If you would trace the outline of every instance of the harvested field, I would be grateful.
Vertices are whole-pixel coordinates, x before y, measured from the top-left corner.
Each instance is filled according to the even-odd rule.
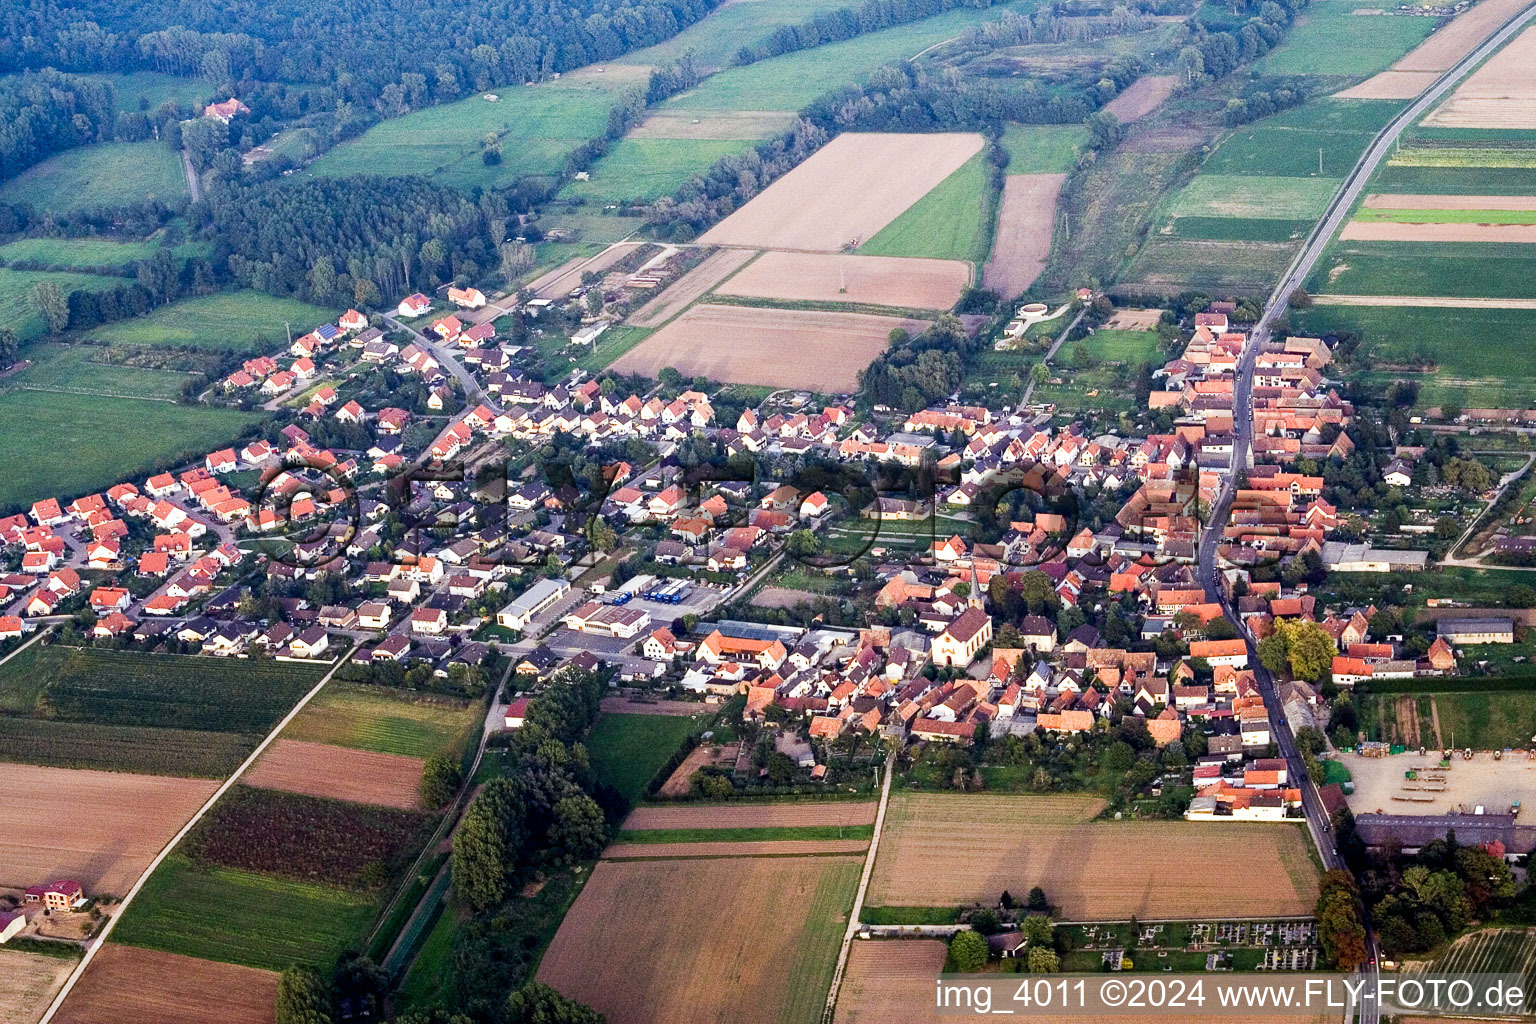
[[[616,263],[642,244],[637,242],[617,243],[590,257],[573,259],[534,280],[526,287],[539,297],[552,299],[565,296],[580,284],[582,276],[587,272],[599,273]]]
[[[1506,298],[1473,298],[1416,296],[1357,295],[1326,294],[1312,296],[1317,305],[1414,307],[1423,308],[1494,309],[1516,309],[1529,310],[1536,309],[1536,299]]]
[[[767,840],[766,841],[722,842],[638,843],[617,842],[608,846],[602,854],[604,860],[698,859],[719,858],[779,857],[829,854],[856,854],[865,852],[869,845],[868,840]]]
[[[424,762],[422,758],[367,751],[325,744],[278,738],[240,780],[249,786],[409,810],[420,809],[419,788]]]
[[[702,236],[703,243],[834,252],[871,237],[975,155],[983,145],[982,135],[968,133],[900,134],[847,133],[839,136]],[[888,174],[890,167],[902,167],[901,175]]]
[[[875,906],[938,906],[995,901],[1001,891],[1044,886],[1065,919],[1123,920],[1134,914],[1142,918],[1228,917],[1310,913],[1317,896],[1317,877],[1301,830],[1286,825],[1167,822],[1091,822],[1105,802],[1089,795],[1036,797],[905,794],[893,797],[866,902]],[[1250,867],[1241,880],[1214,880],[1208,865],[1239,859]],[[1078,865],[1078,871],[1063,875],[1062,863]]]
[[[4,1024],[31,1024],[39,1019],[76,963],[76,959],[50,956],[0,948],[0,1021]]]
[[[668,701],[664,700],[652,701],[631,700],[621,697],[607,697],[602,700],[601,710],[606,713],[623,714],[667,715],[687,717],[707,713],[712,713],[714,709],[703,704],[684,701]]]
[[[890,331],[900,326],[916,336],[929,326],[925,321],[866,314],[773,309],[702,304],[694,306],[615,361],[611,368],[620,373],[638,373],[652,378],[664,367],[673,366],[686,377],[701,376],[723,382],[809,389],[821,392],[851,392],[857,385],[857,374],[887,347]]]
[[[1025,292],[1039,276],[1049,254],[1054,229],[1056,204],[1067,174],[1038,174],[1034,175],[1011,175],[1006,177],[991,256],[983,271],[982,286],[1008,300]]]
[[[1410,99],[1417,96],[1445,71],[1452,67],[1523,8],[1529,0],[1483,0],[1434,33],[1386,70],[1351,88],[1334,95],[1341,98],[1378,99]]]
[[[1441,195],[1374,193],[1366,196],[1362,204],[1364,208],[1406,210],[1481,210],[1536,211],[1536,196]]]
[[[1159,309],[1117,309],[1105,326],[1108,330],[1138,330],[1143,331],[1155,329],[1160,322],[1163,311]]]
[[[604,1013],[611,1024],[649,1024],[659,1021],[730,1021],[734,1024],[812,1024],[819,1019],[861,867],[858,857],[762,857],[651,861],[600,861],[539,964],[538,979]],[[592,956],[593,949],[614,948],[616,943],[626,950],[625,956]]]
[[[626,137],[635,139],[656,138],[698,140],[750,140],[763,139],[791,128],[796,116],[790,112],[741,110],[709,112],[676,111],[654,113],[629,131]]]
[[[1405,222],[1352,220],[1338,236],[1344,241],[1420,242],[1471,242],[1536,243],[1536,224],[1415,223]]]
[[[1536,76],[1530,71],[1536,63],[1536,25],[1525,29],[1456,88],[1449,98],[1422,121],[1425,126],[1489,129],[1536,129]]]
[[[724,249],[710,255],[635,311],[625,322],[632,326],[649,328],[660,327],[753,258],[754,250]]]
[[[1132,122],[1145,116],[1162,105],[1173,92],[1179,82],[1178,76],[1170,75],[1140,77],[1104,107],[1122,123]]]
[[[952,308],[969,282],[970,268],[961,261],[860,255],[796,253],[773,251],[765,253],[716,289],[717,294],[776,300],[855,303],[905,308],[944,310]]]
[[[1333,94],[1334,99],[1412,99],[1420,94],[1440,76],[1440,71],[1410,71],[1388,70],[1379,73],[1357,85]]]
[[[59,1024],[196,1024],[218,1021],[222,1024],[271,1024],[274,1020],[274,1002],[279,979],[279,973],[115,944],[102,948],[53,1020]]]
[[[0,842],[0,885],[23,888],[42,879],[65,877],[80,880],[88,893],[124,894],[152,859],[219,785],[213,781],[0,763],[0,821],[27,824],[7,830]]]
[[[623,821],[624,830],[723,828],[800,827],[838,825],[852,826],[873,824],[878,806],[874,801],[860,802],[829,801],[820,803],[794,804],[784,803],[762,804],[690,804],[664,807],[650,806],[637,808]]]

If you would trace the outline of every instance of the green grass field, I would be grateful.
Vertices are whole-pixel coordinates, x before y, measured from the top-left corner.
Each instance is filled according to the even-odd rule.
[[[404,1007],[442,1005],[452,973],[452,952],[458,930],[463,923],[455,909],[445,903],[440,906],[439,915],[422,943],[401,982],[397,998]]]
[[[1097,361],[1120,362],[1134,365],[1158,359],[1158,336],[1155,332],[1123,330],[1100,329],[1084,340],[1067,344],[1066,350],[1080,348]]]
[[[1005,126],[1001,144],[1009,156],[1007,174],[1060,173],[1070,171],[1075,165],[1081,148],[1087,141],[1087,129],[1074,125],[1023,125],[1010,123]]]
[[[1536,402],[1536,380],[1528,371],[1536,351],[1536,320],[1529,311],[1319,306],[1292,315],[1296,329],[1308,334],[1323,334],[1344,329],[1359,331],[1364,340],[1357,362],[1371,369],[1366,376],[1374,380],[1409,379],[1421,383],[1420,406],[1435,406],[1448,399],[1470,407],[1527,408]],[[1417,357],[1432,359],[1436,367],[1432,373],[1413,373],[1373,369],[1383,364],[1402,363]],[[1473,338],[1498,339],[1498,344],[1475,344]],[[1475,322],[1466,314],[1475,311]]]
[[[732,62],[738,49],[764,39],[778,26],[799,24],[818,14],[847,6],[846,0],[752,0],[752,2],[725,4],[669,40],[622,57],[614,63],[647,66],[670,62],[690,51],[700,65],[707,68],[724,67]]]
[[[620,240],[640,230],[644,225],[644,218],[609,215],[593,212],[570,212],[560,209],[549,212],[539,220],[539,227],[547,232],[558,230],[569,232],[574,237],[592,243],[609,243]]]
[[[23,262],[68,268],[108,268],[121,271],[134,261],[146,259],[161,247],[153,241],[122,241],[94,238],[67,239],[63,238],[25,238],[0,246],[0,263]]]
[[[383,688],[332,682],[284,729],[283,738],[331,744],[384,753],[421,757],[443,754],[455,758],[480,720],[479,706],[445,699],[420,698]]]
[[[148,774],[224,779],[243,761],[260,739],[258,735],[176,729],[113,726],[0,715],[0,760],[64,768],[118,771]]]
[[[116,206],[157,199],[173,204],[189,195],[180,158],[161,141],[127,143],[97,143],[68,150],[30,168],[0,186],[0,202],[27,204],[39,211],[65,212],[96,206]]]
[[[699,721],[693,717],[633,714],[608,714],[604,713],[584,740],[596,779],[620,791],[632,804],[644,797],[646,786],[688,736],[699,728]]]
[[[1505,210],[1471,209],[1449,210],[1397,209],[1377,207],[1359,210],[1353,219],[1364,222],[1411,223],[1419,224],[1459,223],[1509,225],[1522,225],[1536,223],[1536,210]]]
[[[1339,185],[1336,179],[1214,174],[1200,174],[1170,201],[1166,211],[1173,217],[1210,217],[1293,220],[1315,219],[1321,216]]]
[[[320,323],[335,319],[336,312],[295,300],[249,291],[233,291],[187,299],[157,308],[146,316],[102,326],[89,331],[92,338],[115,344],[171,346],[218,349],[267,349],[286,344],[288,325],[296,338]]]
[[[1399,147],[1390,158],[1390,166],[1447,168],[1454,169],[1536,169],[1536,147],[1518,145],[1512,146],[1503,145],[1429,146],[1410,144],[1407,148]],[[1506,142],[1501,133],[1484,137],[1489,141]]]
[[[1214,150],[1202,167],[1202,174],[1342,178],[1352,168],[1376,132],[1388,122],[1401,105],[1395,101],[1350,101],[1324,98],[1234,131]]]
[[[23,342],[47,334],[47,323],[33,301],[33,290],[37,285],[46,281],[55,283],[66,296],[74,290],[104,291],[129,282],[124,278],[66,272],[19,270],[0,267],[0,327],[10,327]]]
[[[1342,0],[1331,0],[1307,7],[1298,23],[1290,28],[1284,45],[1260,60],[1256,66],[1259,73],[1277,75],[1368,75],[1384,69],[1408,52],[1428,35],[1437,21],[1429,17],[1357,15],[1352,12],[1367,6]]]
[[[379,123],[360,136],[334,147],[311,164],[305,173],[339,177],[359,174],[424,175],[457,187],[499,187],[527,175],[548,176],[562,172],[568,152],[605,131],[609,112],[626,88],[644,88],[645,78],[630,68],[600,74],[584,72],[534,86],[510,86],[496,90],[497,102],[488,102],[478,95],[453,103],[431,107]],[[501,163],[489,166],[482,161],[482,141],[490,133],[503,138]]]
[[[1170,222],[1172,237],[1202,240],[1227,241],[1287,242],[1304,240],[1316,222],[1308,219],[1287,220],[1276,219],[1211,217],[1180,217]]]
[[[1484,750],[1527,746],[1536,732],[1536,693],[1523,692],[1455,693],[1435,693],[1434,698],[1443,737],[1455,735],[1456,746]]]
[[[197,867],[183,857],[172,856],[155,871],[114,930],[113,941],[201,958],[278,971],[296,963],[328,969],[343,950],[357,947],[374,913],[374,900],[327,886],[296,883],[229,869]]]
[[[1186,288],[1208,288],[1247,294],[1266,294],[1300,247],[1300,243],[1231,242],[1155,237],[1142,247],[1120,279],[1160,291],[1177,291]]]
[[[1527,169],[1502,168],[1412,166],[1389,164],[1379,169],[1370,187],[1371,191],[1389,193],[1467,195],[1536,195],[1536,175]]]
[[[110,83],[113,87],[119,109],[125,111],[145,110],[151,113],[167,100],[173,100],[185,107],[199,108],[213,98],[213,92],[208,83],[200,79],[181,77],[149,71],[140,71],[131,73],[97,74],[89,77]]]
[[[944,258],[980,262],[987,257],[987,217],[991,211],[984,154],[978,153],[933,189],[859,247],[858,252],[866,255]]]
[[[635,200],[651,200],[673,193],[690,178],[705,171],[721,157],[746,152],[754,143],[748,140],[701,140],[649,138],[637,139],[627,138],[620,141],[592,167],[590,181],[570,181],[560,192],[561,198],[617,203]]]
[[[111,350],[97,347],[37,344],[27,347],[25,355],[30,364],[27,368],[0,381],[0,394],[14,390],[33,390],[116,398],[173,400],[179,396],[188,375],[178,372],[117,365],[96,361],[97,357],[111,355]]]
[[[853,902],[862,866],[857,860],[847,859],[830,864],[821,874],[811,898],[802,904],[798,911],[805,921],[804,929],[795,946],[796,952],[788,968],[786,981],[789,991],[779,1019],[786,1022],[814,1022],[820,1018],[837,963],[836,952]]]
[[[233,410],[129,399],[104,400],[96,395],[17,390],[0,396],[0,450],[5,451],[5,472],[0,474],[0,510],[23,506],[48,496],[69,496],[100,489],[158,467],[169,467],[184,457],[205,453],[237,437],[244,426],[261,417]]]
[[[1536,247],[1515,244],[1479,243],[1402,243],[1334,242],[1308,281],[1308,289],[1318,294],[1443,296],[1454,297],[1518,298],[1536,297]]]

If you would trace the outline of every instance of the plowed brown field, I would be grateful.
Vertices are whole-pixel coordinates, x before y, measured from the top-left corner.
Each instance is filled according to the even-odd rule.
[[[866,902],[873,906],[942,906],[995,901],[1001,892],[1043,886],[1065,919],[1122,921],[1133,915],[1144,918],[1228,917],[1311,913],[1317,896],[1317,877],[1298,827],[1277,823],[1091,822],[1104,803],[1090,795],[1049,797],[928,794],[892,796]],[[1244,870],[1237,874],[1214,872],[1211,865],[1242,862]]]
[[[0,763],[0,821],[8,824],[0,838],[0,885],[22,888],[48,879],[67,878],[80,881],[89,896],[101,893],[123,896],[157,853],[219,786],[216,780],[200,780]]]
[[[1066,174],[1007,175],[991,257],[984,269],[982,283],[984,288],[994,292],[1007,301],[1021,294],[1030,287],[1043,269],[1050,250],[1054,227],[1056,206],[1061,188],[1067,178]]]
[[[240,780],[247,785],[315,796],[404,809],[419,809],[419,788],[424,762],[421,758],[373,752],[313,742],[277,739]]]
[[[625,820],[622,827],[628,830],[791,827],[804,827],[830,825],[868,825],[874,823],[877,805],[874,801],[847,802],[829,801],[821,803],[793,804],[785,803],[763,804],[687,804],[672,806],[648,806],[635,809]]]
[[[857,374],[887,347],[890,331],[900,326],[915,335],[927,328],[927,322],[866,314],[773,309],[702,304],[691,308],[614,362],[614,371],[654,377],[664,367],[673,366],[686,377],[703,376],[715,381],[809,389],[824,392],[849,392],[857,385]]]
[[[837,254],[767,252],[716,289],[718,294],[789,301],[816,301],[834,303],[857,303],[921,309],[945,310],[954,306],[969,281],[970,269],[963,261]]]
[[[971,133],[897,134],[846,133],[836,138],[700,237],[702,243],[835,252],[874,235],[982,149],[983,136]]]
[[[109,944],[100,950],[53,1020],[60,1024],[273,1024],[278,973],[132,947]]]
[[[1105,109],[1111,113],[1122,123],[1138,120],[1163,104],[1179,84],[1179,76],[1165,75],[1161,76],[1145,76],[1138,79],[1106,105]]]
[[[1341,240],[1404,242],[1475,242],[1536,243],[1536,224],[1410,223],[1401,223],[1386,221],[1350,221],[1340,234]]]
[[[1536,25],[1524,30],[1457,87],[1450,97],[1421,122],[1427,126],[1491,129],[1536,129]]]

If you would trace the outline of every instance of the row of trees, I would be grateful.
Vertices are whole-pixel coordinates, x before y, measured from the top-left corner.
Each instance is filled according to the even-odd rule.
[[[52,155],[84,144],[110,139],[117,116],[114,93],[110,85],[48,69],[0,80],[0,181],[6,180]],[[0,57],[0,67],[7,63]]]
[[[1256,89],[1229,100],[1223,111],[1223,117],[1226,124],[1235,126],[1252,122],[1300,105],[1306,101],[1307,95],[1303,89],[1286,86],[1281,86],[1271,89]]]

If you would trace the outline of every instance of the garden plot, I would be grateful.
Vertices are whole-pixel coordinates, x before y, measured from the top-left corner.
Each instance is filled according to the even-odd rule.
[[[776,251],[761,256],[715,289],[716,294],[785,301],[868,304],[905,308],[943,310],[953,307],[970,280],[970,268],[962,261],[837,254],[792,253]]]

